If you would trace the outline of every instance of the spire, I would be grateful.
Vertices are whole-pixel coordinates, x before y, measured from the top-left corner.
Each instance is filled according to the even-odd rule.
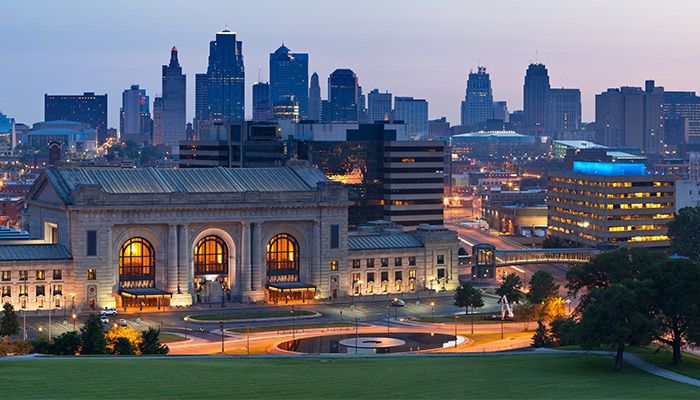
[[[171,49],[171,53],[170,66],[175,66],[179,65],[178,56],[178,51],[177,47],[173,46]]]

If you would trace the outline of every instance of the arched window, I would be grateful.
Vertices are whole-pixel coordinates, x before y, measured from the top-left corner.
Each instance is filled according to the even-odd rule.
[[[294,237],[285,233],[277,235],[271,239],[266,248],[266,267],[269,282],[290,282],[299,280],[299,248],[298,243]]]
[[[224,275],[228,273],[228,248],[225,242],[218,236],[211,235],[203,238],[196,244],[194,255],[194,267],[195,275]]]
[[[122,246],[119,255],[119,271],[120,285],[123,287],[153,287],[155,282],[155,253],[150,242],[143,238],[139,237],[128,239]]]

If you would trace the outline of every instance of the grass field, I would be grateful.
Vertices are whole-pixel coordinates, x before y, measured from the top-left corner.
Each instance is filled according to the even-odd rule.
[[[695,378],[700,379],[700,357],[689,353],[683,353],[681,365],[672,365],[672,350],[667,347],[660,347],[656,345],[650,345],[642,348],[636,347],[629,350],[638,355],[646,361],[666,369]]]
[[[492,357],[405,357],[361,359],[302,359],[298,358],[238,359],[106,359],[0,360],[0,372],[5,382],[12,383],[12,390],[3,390],[3,399],[24,398],[121,398],[130,397],[149,398],[246,398],[329,399],[338,398],[507,399],[548,398],[552,399],[605,398],[647,399],[700,398],[700,389],[652,376],[628,366],[620,373],[613,372],[611,359],[587,355],[515,355]]]
[[[221,319],[227,320],[257,319],[291,317],[291,313],[290,310],[253,310],[245,311],[227,312],[223,313],[197,314],[189,316],[189,319],[199,321],[217,321]],[[294,316],[306,316],[316,314],[312,311],[304,310],[294,310]]]
[[[165,344],[170,343],[185,341],[187,340],[187,338],[183,336],[175,334],[165,332],[161,332],[159,336],[160,342]]]
[[[297,330],[324,328],[339,328],[343,327],[347,328],[356,326],[355,324],[350,322],[343,322],[337,321],[335,322],[308,323],[286,324],[250,327],[248,332],[252,333],[276,331],[284,331],[291,330],[293,326]],[[231,328],[226,331],[238,333],[246,333],[248,328]],[[360,326],[365,326],[365,324],[360,324]]]

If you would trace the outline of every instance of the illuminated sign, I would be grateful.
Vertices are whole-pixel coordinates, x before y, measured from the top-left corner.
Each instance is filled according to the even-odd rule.
[[[573,171],[578,173],[594,175],[616,176],[631,175],[645,175],[646,171],[645,163],[614,163],[600,162],[578,161],[574,161],[573,166]]]

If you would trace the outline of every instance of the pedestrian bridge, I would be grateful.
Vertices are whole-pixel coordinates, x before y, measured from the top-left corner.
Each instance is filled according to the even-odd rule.
[[[576,249],[566,248],[553,248],[549,249],[530,249],[508,250],[495,250],[495,262],[496,266],[507,266],[532,264],[561,263],[571,264],[574,263],[587,263],[596,255],[600,253],[600,250],[587,248]]]

